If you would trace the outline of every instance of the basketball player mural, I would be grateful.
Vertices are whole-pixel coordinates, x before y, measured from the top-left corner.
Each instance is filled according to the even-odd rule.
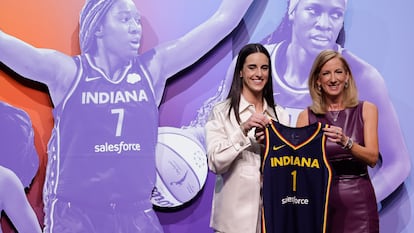
[[[299,112],[311,103],[307,85],[307,78],[313,61],[319,52],[325,49],[333,49],[342,53],[352,67],[355,78],[360,91],[360,98],[375,103],[379,110],[379,136],[381,160],[370,172],[376,195],[378,201],[382,201],[401,185],[407,177],[410,171],[410,157],[400,127],[398,118],[390,98],[383,78],[377,69],[343,47],[345,39],[344,35],[344,18],[347,6],[347,0],[334,0],[330,1],[320,0],[289,0],[286,13],[276,30],[262,41],[269,51],[272,57],[275,98],[277,103],[286,108],[290,115],[290,125],[294,127]],[[205,102],[201,112],[208,112],[215,101],[222,100],[227,95],[232,76],[228,75],[215,96]],[[206,116],[201,114],[191,125],[201,125],[205,122]],[[234,70],[235,58],[228,71]]]
[[[236,27],[253,0],[232,1],[223,0],[215,14],[209,19],[178,39],[161,44],[142,54],[137,55],[142,33],[140,14],[132,0],[87,0],[81,12],[79,38],[81,54],[73,57],[54,50],[37,48],[19,39],[0,31],[0,61],[24,77],[45,83],[48,87],[54,106],[54,128],[48,146],[48,161],[44,191],[45,215],[45,232],[163,232],[152,207],[150,196],[154,186],[156,174],[155,161],[158,121],[158,108],[167,79],[198,60]]]
[[[7,168],[0,165],[0,190],[7,190],[7,192],[0,192],[0,211],[4,211],[10,219],[19,233],[41,233],[41,228],[34,211],[30,205],[25,194],[24,188],[21,182],[15,173],[11,170]],[[0,227],[0,233],[2,232]]]
[[[34,143],[34,132],[30,118],[28,114],[22,110],[3,102],[0,102],[0,146],[1,150],[0,161],[0,212],[4,211],[19,232],[23,232],[32,233],[41,232],[40,225],[33,210],[28,201],[25,194],[25,188],[29,188],[38,169],[39,160]]]

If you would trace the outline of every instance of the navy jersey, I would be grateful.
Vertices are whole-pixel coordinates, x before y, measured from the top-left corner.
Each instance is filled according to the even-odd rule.
[[[293,128],[285,126],[273,120],[265,131],[265,150],[262,163],[263,187],[262,232],[267,233],[324,233],[326,228],[327,209],[332,172],[327,160],[325,150],[326,137],[323,133],[321,123],[315,123],[305,127],[297,128]]]
[[[48,146],[49,158],[46,179],[46,209],[53,203],[53,198],[75,203],[86,203],[92,206],[113,203],[123,203],[142,202],[151,207],[149,199],[155,182],[155,152],[158,122],[158,111],[155,101],[151,83],[143,67],[138,59],[132,61],[119,75],[116,81],[111,80],[97,67],[93,64],[88,54],[73,57],[78,64],[78,75],[62,103],[54,109],[55,124],[51,138]]]

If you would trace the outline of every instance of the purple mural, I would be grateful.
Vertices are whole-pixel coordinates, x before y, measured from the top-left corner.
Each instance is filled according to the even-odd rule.
[[[293,126],[300,110],[310,104],[306,83],[311,62],[320,49],[331,48],[340,51],[349,62],[354,73],[361,99],[375,103],[379,110],[379,133],[381,161],[370,173],[380,207],[380,231],[386,233],[405,233],[414,230],[413,214],[412,155],[414,144],[406,143],[412,141],[414,129],[410,113],[414,111],[409,76],[414,48],[410,40],[414,32],[406,23],[413,18],[409,13],[414,5],[408,0],[396,4],[383,0],[354,1],[350,0],[301,0],[235,1],[227,0],[170,2],[161,0],[86,0],[79,0],[53,4],[45,0],[36,3],[8,0],[0,3],[0,61],[22,76],[47,84],[54,107],[55,124],[49,146],[49,154],[44,196],[46,232],[66,232],[58,228],[70,224],[69,232],[121,232],[137,232],[127,227],[146,219],[142,226],[147,226],[156,232],[211,232],[209,225],[215,175],[207,171],[204,142],[204,124],[214,103],[226,97],[231,79],[226,78],[226,72],[233,71],[234,52],[250,41],[264,43],[272,55],[275,97],[276,103],[289,110]],[[56,46],[56,34],[65,34],[68,40],[58,39],[67,49]],[[117,230],[113,230],[115,222],[129,222]],[[8,27],[4,26],[8,14],[12,15]],[[148,209],[148,213],[136,214],[137,210]],[[17,8],[7,9],[10,4],[20,4]],[[67,9],[57,9],[58,5],[67,5]],[[44,30],[50,27],[53,33]]]
[[[25,232],[29,233],[42,232],[34,212],[25,195],[25,188],[29,187],[38,169],[38,157],[34,143],[34,133],[31,121],[28,114],[22,110],[3,102],[0,102],[0,133],[1,137],[0,144],[1,151],[0,155],[0,211],[4,211],[19,232]]]
[[[236,27],[249,6],[252,0],[238,1],[236,5],[230,0],[223,1],[215,13],[203,23],[178,39],[160,44],[142,54],[138,54],[142,33],[141,15],[132,0],[110,0],[104,1],[92,0],[86,2],[81,12],[79,35],[81,55],[71,56],[49,49],[36,48],[4,32],[0,32],[0,61],[21,75],[48,85],[54,108],[53,112],[55,123],[48,147],[48,160],[44,190],[45,232],[146,232],[163,232],[162,228],[152,207],[150,197],[156,181],[155,153],[158,135],[158,106],[162,97],[166,81],[170,77],[198,60]],[[182,184],[186,179],[195,178],[184,172],[182,177],[170,183],[169,188]],[[179,191],[175,193],[182,202],[187,200],[188,193]],[[177,164],[171,165],[167,164],[167,169],[177,169]]]

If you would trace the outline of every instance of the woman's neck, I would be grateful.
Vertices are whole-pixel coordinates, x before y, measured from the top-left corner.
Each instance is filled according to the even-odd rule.
[[[262,95],[255,95],[247,93],[242,93],[243,97],[247,100],[246,101],[255,106],[256,113],[257,112],[263,112],[263,99]]]
[[[326,103],[327,111],[339,111],[345,109],[343,98],[343,96],[341,93],[340,95],[334,96],[325,96],[324,102]]]
[[[333,103],[328,103],[327,106],[327,110],[330,111],[339,111],[344,109],[344,107],[342,103],[343,102],[334,102],[336,103],[331,102]]]

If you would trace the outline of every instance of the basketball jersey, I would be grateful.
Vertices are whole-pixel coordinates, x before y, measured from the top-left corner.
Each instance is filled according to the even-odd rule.
[[[96,205],[107,205],[111,203],[123,203],[142,202],[148,207],[152,206],[149,200],[155,181],[155,151],[158,123],[158,111],[155,101],[151,83],[143,66],[136,57],[119,75],[119,79],[115,81],[110,80],[103,71],[94,65],[88,55],[80,55],[73,58],[78,64],[78,75],[61,104],[54,109],[55,124],[48,146],[49,159],[47,170],[45,188],[46,204],[45,208],[49,208],[54,199],[60,199],[69,202]]]
[[[262,233],[324,233],[326,228],[327,209],[331,177],[331,170],[328,163],[325,152],[326,137],[323,133],[321,123],[316,123],[300,128],[293,128],[285,126],[273,120],[265,131],[265,150],[262,162],[263,188]]]

